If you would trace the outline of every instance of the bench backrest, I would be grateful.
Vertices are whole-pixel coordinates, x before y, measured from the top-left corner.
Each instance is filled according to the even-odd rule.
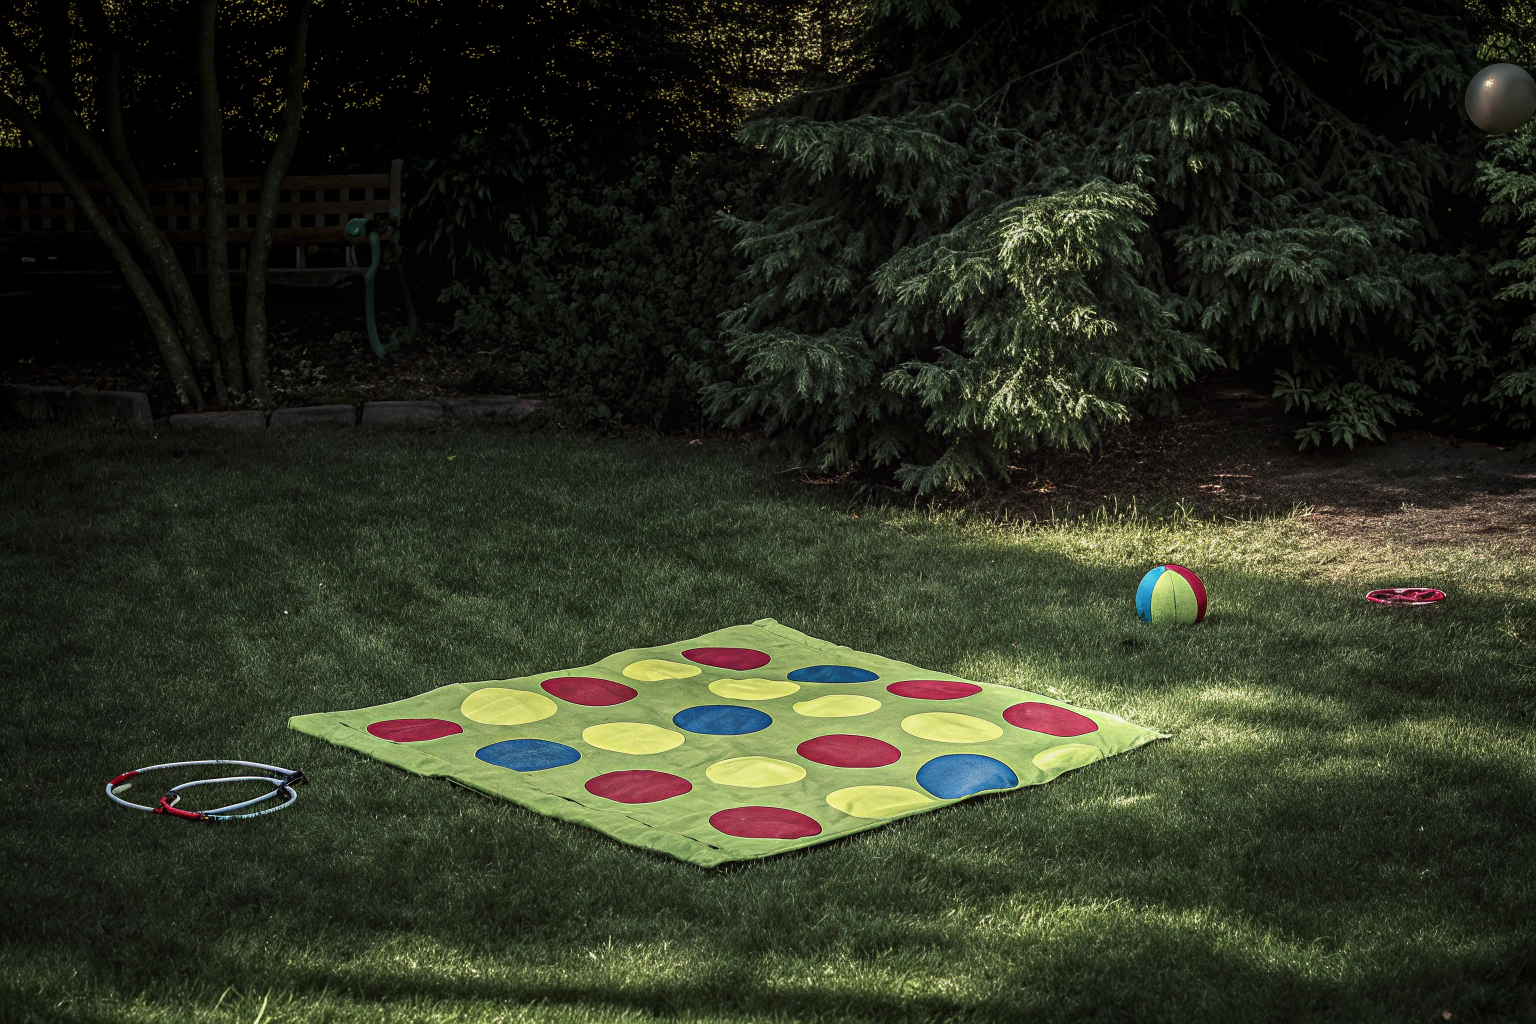
[[[336,245],[356,243],[342,233],[347,220],[356,217],[400,219],[402,208],[401,180],[403,161],[395,159],[388,174],[293,176],[284,179],[273,238],[274,245]],[[49,181],[0,182],[0,248],[32,248],[91,234],[88,224],[60,183]],[[145,183],[155,220],[173,244],[200,244],[204,243],[202,178],[161,179]],[[261,178],[227,178],[226,185],[228,236],[231,244],[249,244],[258,207]],[[128,235],[100,182],[86,182],[86,188],[98,198],[110,222]]]

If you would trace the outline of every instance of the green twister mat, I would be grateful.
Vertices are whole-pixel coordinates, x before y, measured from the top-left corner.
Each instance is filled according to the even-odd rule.
[[[767,856],[849,835],[977,795],[1044,783],[1068,771],[1145,744],[1163,735],[1109,714],[1075,707],[1008,686],[976,683],[817,640],[768,618],[680,643],[614,654],[591,666],[506,680],[449,685],[403,701],[362,710],[296,716],[289,726],[423,776],[441,777],[556,818],[587,825],[617,839],[703,866]]]

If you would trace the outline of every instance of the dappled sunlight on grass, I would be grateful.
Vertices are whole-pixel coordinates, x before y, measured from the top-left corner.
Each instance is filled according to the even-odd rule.
[[[1302,514],[1217,522],[1177,509],[1118,508],[1041,525],[867,504],[775,476],[776,464],[737,447],[452,428],[428,433],[202,437],[39,431],[11,434],[0,472],[0,606],[13,631],[0,656],[14,711],[0,726],[13,805],[0,837],[11,881],[0,893],[0,992],[21,1020],[252,1022],[266,996],[269,1020],[964,1020],[1401,1021],[1453,1009],[1460,1019],[1518,1019],[1536,1006],[1522,963],[1535,943],[1536,655],[1536,569],[1526,551],[1359,546],[1314,532]],[[785,857],[704,871],[437,781],[409,775],[287,730],[289,715],[382,703],[442,685],[581,665],[623,648],[675,640],[767,615],[839,644],[1120,714],[1172,737],[1034,789],[978,799]],[[293,810],[244,826],[202,830],[115,809],[99,795],[103,780],[134,765],[198,756],[243,756],[302,766],[313,780]],[[1140,574],[1163,560],[1192,565],[1211,588],[1210,618],[1193,630],[1146,627],[1131,609]],[[1446,587],[1448,606],[1421,614],[1367,606],[1367,588],[1419,582]]]

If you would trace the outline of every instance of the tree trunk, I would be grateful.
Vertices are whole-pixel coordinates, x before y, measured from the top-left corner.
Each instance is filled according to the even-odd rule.
[[[72,102],[77,98],[71,44],[72,36],[68,3],[43,3],[37,9],[37,26],[40,30],[40,59],[59,92]],[[48,133],[66,161],[73,156],[67,135],[46,106],[41,113],[40,129]]]
[[[63,186],[74,202],[78,213],[84,216],[95,234],[104,244],[116,262],[130,290],[141,305],[178,393],[184,403],[201,412],[204,400],[191,365],[181,344],[175,324],[137,262],[63,155],[20,103],[0,92],[0,111],[24,132],[54,168]]]
[[[211,374],[218,399],[222,404],[227,398],[222,370],[213,350],[212,342],[194,295],[173,248],[103,151],[72,110],[67,107],[47,76],[37,68],[29,80],[64,127],[78,151],[93,164],[119,213],[143,251],[168,295],[182,336],[187,341],[194,364]]]
[[[234,322],[229,281],[225,185],[222,146],[222,118],[216,70],[216,44],[217,0],[200,0],[197,40],[198,69],[202,111],[201,150],[204,184],[204,225],[206,252],[209,324],[222,360],[226,387],[237,396],[245,390],[240,342]]]
[[[121,99],[121,79],[122,47],[99,3],[82,2],[78,7],[87,25],[87,32],[99,53],[99,64],[96,83],[98,111],[103,127],[109,153],[117,169],[146,213],[151,209],[148,196],[128,147],[123,125]]]
[[[246,280],[245,337],[247,375],[250,389],[259,402],[270,401],[267,360],[266,273],[281,185],[297,144],[302,113],[305,53],[311,0],[293,0],[293,33],[288,55],[288,75],[280,132],[264,172],[256,222],[247,261]]]

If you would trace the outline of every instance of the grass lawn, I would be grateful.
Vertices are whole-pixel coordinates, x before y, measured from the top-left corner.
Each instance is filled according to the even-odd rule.
[[[896,506],[851,508],[849,492],[799,484],[741,446],[463,428],[436,433],[302,432],[200,437],[38,429],[0,434],[0,676],[12,706],[0,729],[8,812],[0,823],[0,1020],[81,1022],[286,1021],[1432,1021],[1536,1021],[1536,565],[1529,550],[1490,545],[1435,549],[1327,537],[1298,516],[1222,522],[1186,515],[1097,516],[1045,528]],[[1039,690],[1172,733],[1174,738],[1017,793],[988,797],[782,857],[705,871],[438,781],[412,776],[286,729],[290,715],[378,704],[445,684],[552,670],[766,616],[822,638],[946,672]],[[293,809],[250,823],[205,828],[121,810],[101,795],[105,779],[134,766],[197,757],[244,757],[303,767],[313,780]],[[1182,631],[1141,626],[1131,604],[1141,573],[1165,559],[1196,567],[1213,595],[1208,622]],[[1443,609],[1396,613],[1366,605],[1365,589],[1424,582],[1453,594]]]

